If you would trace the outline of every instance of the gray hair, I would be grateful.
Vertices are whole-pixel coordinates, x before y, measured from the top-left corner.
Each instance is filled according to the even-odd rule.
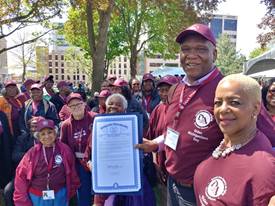
[[[107,108],[109,104],[109,103],[112,98],[116,98],[120,99],[121,103],[122,101],[123,108],[126,112],[128,105],[128,103],[125,97],[122,95],[118,93],[116,93],[111,95],[107,98],[107,99],[105,103]]]

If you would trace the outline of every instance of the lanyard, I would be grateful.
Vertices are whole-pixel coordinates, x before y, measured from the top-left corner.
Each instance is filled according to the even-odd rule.
[[[44,145],[42,148],[43,149],[43,153],[44,159],[47,165],[47,190],[49,190],[49,183],[50,177],[50,173],[53,167],[53,160],[55,149],[55,144],[53,147],[53,153],[50,159],[50,162],[48,162],[45,149]]]
[[[82,138],[83,128],[82,128],[79,135],[78,142],[77,140],[78,145],[78,149],[81,154],[82,150],[81,152],[82,146]]]
[[[184,99],[184,93],[185,95],[187,85],[185,84],[181,92],[179,101],[178,105],[178,109],[175,116],[173,123],[173,128],[175,129],[179,120],[180,115],[183,110],[184,110],[186,106],[191,100],[202,86],[206,85],[206,84],[214,79],[219,73],[219,71],[216,67],[215,69],[209,77],[200,83],[196,89],[190,94],[187,96],[185,100]]]

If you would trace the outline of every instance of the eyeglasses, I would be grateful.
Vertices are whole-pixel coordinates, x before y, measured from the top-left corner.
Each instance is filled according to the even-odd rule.
[[[275,89],[270,89],[272,90],[268,90],[269,92],[270,93],[274,95],[275,95]]]
[[[67,106],[71,109],[75,109],[79,107],[80,106],[82,106],[83,102],[78,103],[73,105],[69,105]]]

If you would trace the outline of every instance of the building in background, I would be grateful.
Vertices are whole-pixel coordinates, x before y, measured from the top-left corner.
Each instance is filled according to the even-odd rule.
[[[49,47],[40,47],[42,46],[36,48],[36,64],[37,70],[40,76],[40,78],[46,75],[53,75],[55,83],[62,80],[69,81],[76,85],[80,83],[90,83],[88,76],[84,71],[91,68],[91,62],[88,68],[83,68],[83,66],[79,60],[75,58],[69,58],[71,59],[66,58],[66,54],[70,48],[68,44],[65,40],[63,36],[56,33],[57,32],[51,32],[51,43]],[[80,50],[75,52],[79,54]]]
[[[210,27],[216,39],[222,34],[228,34],[229,37],[231,41],[235,46],[236,48],[237,34],[237,26],[238,18],[237,16],[227,15],[219,15],[217,14],[212,17],[209,23],[209,27]]]
[[[120,77],[126,80],[129,80],[131,75],[130,74],[130,61],[129,57],[122,55],[120,55],[110,62],[109,68],[108,71],[108,75],[117,75],[115,76]]]
[[[8,67],[7,56],[7,52],[5,52],[0,54],[0,81],[3,82],[8,76]],[[8,47],[7,46],[7,42],[5,38],[1,38],[3,39],[0,39],[0,49]]]

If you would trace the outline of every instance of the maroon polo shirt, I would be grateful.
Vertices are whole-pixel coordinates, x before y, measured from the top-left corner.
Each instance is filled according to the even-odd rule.
[[[268,205],[269,200],[275,193],[275,158],[270,143],[266,137],[262,132],[258,131],[254,139],[244,146],[239,150],[233,152],[224,158],[222,157],[215,159],[211,156],[200,164],[197,169],[195,174],[194,181],[195,192],[198,205],[210,205],[214,206],[227,205],[233,206],[254,205],[264,206]]]
[[[198,164],[202,161],[206,159],[221,141],[223,136],[214,119],[213,110],[215,92],[218,82],[222,79],[222,75],[220,72],[213,80],[209,81],[203,86],[188,86],[183,83],[177,85],[169,104],[166,116],[167,126],[172,128],[180,134],[177,145],[176,151],[175,151],[167,146],[165,147],[166,155],[166,168],[170,176],[177,181],[186,184],[192,184],[195,170]],[[179,100],[184,86],[183,100],[186,100],[196,89],[196,92],[180,114],[178,123],[174,127],[174,119],[179,107]]]

